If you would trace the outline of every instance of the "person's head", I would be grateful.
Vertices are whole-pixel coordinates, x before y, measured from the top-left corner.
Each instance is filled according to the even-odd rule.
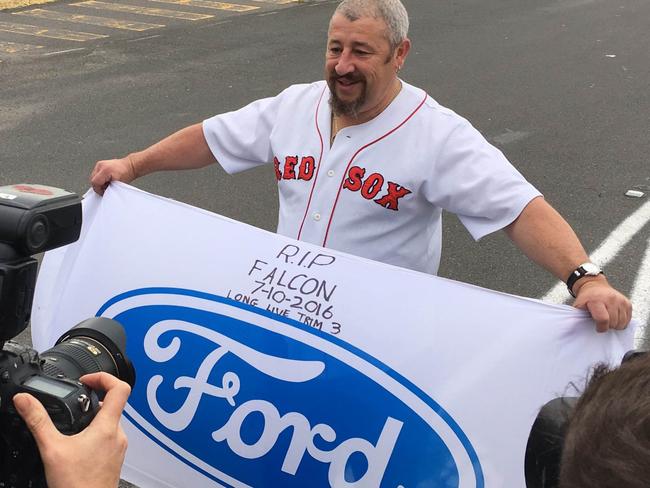
[[[407,37],[409,24],[408,15],[400,0],[343,0],[337,8],[329,24],[325,69],[325,74],[331,93],[330,103],[335,114],[356,118],[372,118],[382,111],[392,99],[398,86],[397,73],[402,66],[410,48],[410,42]]]
[[[597,367],[570,417],[563,448],[560,475],[560,488],[645,488],[650,486],[650,352],[622,363],[619,368],[612,370],[602,365]]]

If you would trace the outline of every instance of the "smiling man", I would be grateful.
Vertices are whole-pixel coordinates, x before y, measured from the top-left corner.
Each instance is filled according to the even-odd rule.
[[[330,104],[335,122],[350,125],[354,125],[370,121],[382,112],[395,98],[401,90],[401,83],[396,74],[402,66],[410,48],[410,41],[405,37],[408,26],[408,16],[394,18],[396,32],[388,28],[383,18],[375,16],[367,2],[349,2],[347,7],[343,3],[330,22],[326,56],[326,73],[330,94]],[[387,17],[391,14],[386,12]]]
[[[442,209],[455,213],[475,239],[502,229],[527,256],[565,282],[576,299],[574,306],[589,310],[599,331],[625,328],[631,317],[631,302],[610,286],[599,268],[591,263],[572,229],[521,174],[463,118],[436,103],[426,92],[403,81],[397,76],[410,51],[407,11],[399,0],[343,0],[330,20],[325,59],[325,81],[291,86],[275,97],[258,100],[235,112],[222,114],[181,130],[146,149],[119,159],[99,161],[91,174],[91,184],[100,195],[112,180],[128,182],[154,171],[199,168],[217,162],[230,174],[265,164],[274,164],[280,199],[278,234],[435,275],[440,261]]]

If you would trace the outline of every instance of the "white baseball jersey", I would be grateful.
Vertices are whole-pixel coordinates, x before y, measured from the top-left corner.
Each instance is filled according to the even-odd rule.
[[[331,116],[328,85],[321,82],[291,86],[275,97],[258,100],[237,111],[218,115],[203,122],[203,131],[211,151],[227,173],[234,173],[266,163],[273,163],[279,187],[279,214],[278,233],[301,240],[391,264],[435,274],[439,266],[441,247],[441,216],[443,208],[456,214],[475,239],[505,227],[517,217],[529,201],[540,194],[507,160],[501,152],[490,144],[465,119],[438,104],[422,90],[402,82],[402,90],[387,108],[371,121],[340,130],[330,148]]]

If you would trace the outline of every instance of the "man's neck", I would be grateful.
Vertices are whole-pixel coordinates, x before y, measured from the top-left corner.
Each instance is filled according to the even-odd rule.
[[[333,114],[333,117],[336,121],[335,127],[339,130],[345,127],[362,124],[367,122],[373,119],[379,115],[388,107],[401,91],[402,85],[401,81],[397,78],[395,78],[394,82],[387,92],[385,97],[375,106],[368,109],[367,111],[361,112],[355,116],[345,115],[339,115]]]

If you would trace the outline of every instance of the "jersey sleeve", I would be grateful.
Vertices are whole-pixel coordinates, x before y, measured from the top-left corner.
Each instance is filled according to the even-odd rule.
[[[457,120],[441,145],[441,149],[435,162],[433,176],[428,190],[433,203],[456,215],[475,240],[505,227],[514,221],[531,200],[542,194],[524,178],[507,159],[500,150],[492,145],[466,120],[454,114]]]
[[[266,98],[255,101],[238,110],[218,115],[203,121],[203,132],[207,143],[214,156],[228,174],[232,174],[259,166],[272,160],[271,144],[270,139],[281,101],[279,97]]]

